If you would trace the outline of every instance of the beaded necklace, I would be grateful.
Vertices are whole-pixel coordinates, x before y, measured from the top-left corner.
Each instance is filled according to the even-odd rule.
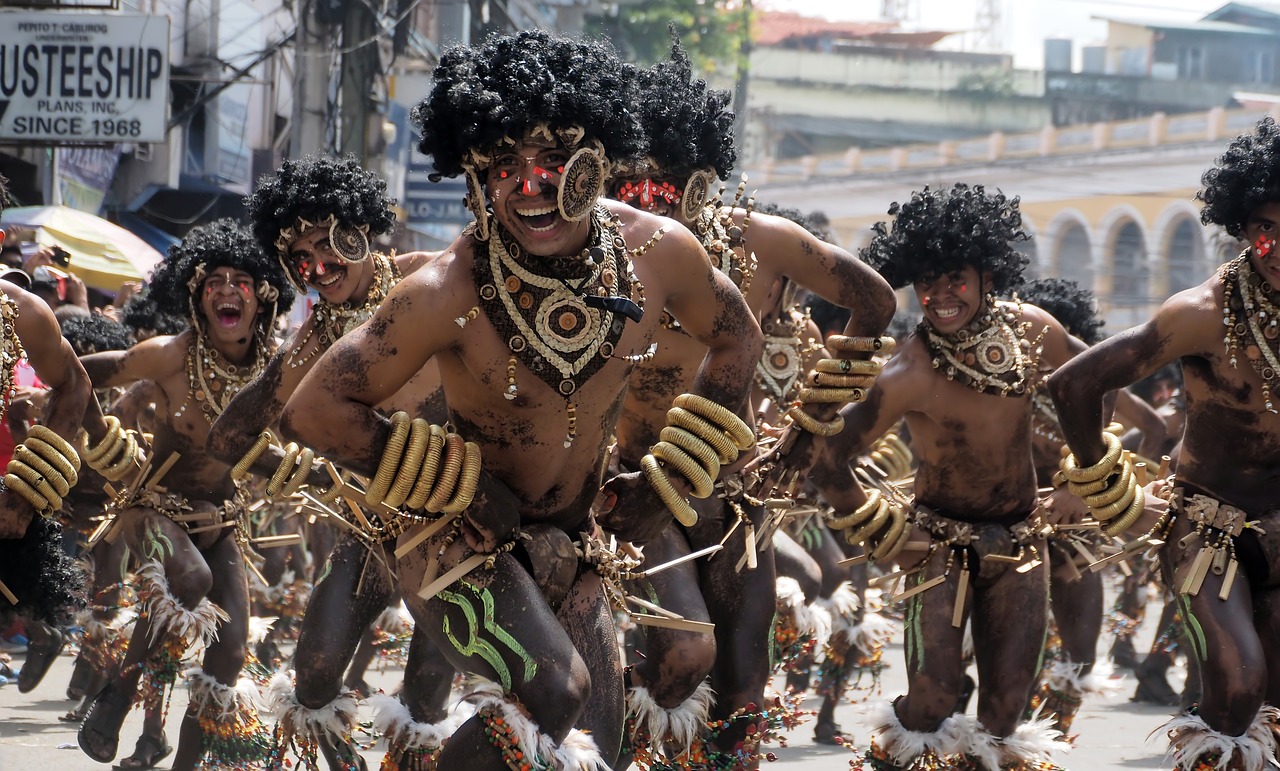
[[[255,334],[253,363],[239,367],[224,362],[223,357],[215,348],[208,346],[202,329],[198,326],[192,330],[192,339],[186,355],[186,370],[188,381],[188,398],[174,414],[174,418],[184,416],[192,394],[211,426],[233,398],[263,370],[266,358],[265,347]]]
[[[1275,380],[1280,372],[1280,356],[1277,349],[1280,344],[1280,308],[1271,299],[1275,289],[1254,271],[1246,252],[1220,269],[1219,275],[1224,284],[1222,312],[1225,327],[1224,344],[1231,365],[1234,369],[1238,363],[1237,352],[1243,349],[1244,356],[1261,379],[1265,411],[1277,414],[1272,401]]]
[[[629,253],[617,222],[603,205],[593,209],[588,247],[581,254],[566,258],[529,256],[500,223],[494,222],[494,236],[488,240],[487,258],[479,253],[473,261],[473,273],[484,313],[509,348],[505,399],[514,400],[519,392],[516,380],[517,360],[565,399],[568,413],[568,432],[563,446],[570,447],[576,435],[576,408],[572,399],[575,392],[612,357],[635,362],[651,359],[657,349],[653,344],[643,354],[615,356],[615,348],[625,329],[626,315],[587,302],[587,297],[631,299],[642,311],[644,304],[643,287],[634,274],[633,261],[663,237],[661,229],[644,245]],[[457,321],[462,326],[474,313]]]
[[[341,304],[334,304],[321,299],[313,308],[312,324],[306,335],[289,353],[291,368],[301,367],[321,352],[325,351],[335,341],[369,319],[376,311],[402,276],[394,260],[386,255],[374,254],[373,259],[375,270],[374,279],[364,300],[357,305],[349,301]],[[299,356],[318,329],[318,345],[304,357]]]
[[[1032,403],[1033,407],[1032,420],[1032,426],[1034,434],[1058,445],[1065,444],[1065,439],[1061,432],[1060,424],[1052,400],[1044,390],[1037,388],[1032,393]]]
[[[764,344],[760,360],[756,363],[755,384],[776,403],[780,405],[790,401],[801,371],[801,360],[806,351],[802,350],[803,337],[809,318],[807,313],[794,308],[784,311],[777,317],[765,320],[762,325]]]
[[[1032,323],[1021,320],[1020,306],[997,301],[988,295],[985,310],[966,326],[954,333],[945,335],[935,331],[927,321],[922,321],[917,330],[931,354],[933,368],[942,371],[949,380],[957,380],[976,391],[1000,396],[1023,395],[1032,389],[1036,381],[1037,364],[1042,348],[1041,340],[1048,329],[1047,325],[1034,340],[1027,339],[1026,334]]]
[[[0,418],[4,417],[10,402],[16,395],[15,369],[19,361],[26,355],[16,331],[16,323],[19,313],[17,303],[0,291]]]

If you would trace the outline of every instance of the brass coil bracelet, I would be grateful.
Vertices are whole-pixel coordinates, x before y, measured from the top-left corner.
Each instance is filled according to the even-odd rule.
[[[801,429],[816,436],[829,437],[839,434],[843,430],[845,423],[844,418],[838,414],[831,421],[823,421],[810,415],[802,409],[801,405],[793,405],[785,414],[793,423]]]
[[[1119,438],[1112,434],[1104,433],[1102,437],[1107,450],[1102,459],[1090,466],[1083,468],[1079,467],[1073,453],[1069,453],[1061,462],[1061,471],[1068,482],[1081,483],[1089,483],[1104,479],[1112,473],[1120,459],[1122,447]]]
[[[107,431],[103,438],[96,446],[90,447],[87,432],[81,432],[80,437],[81,450],[87,464],[108,481],[118,481],[130,470],[139,466],[141,452],[136,433],[123,428],[118,418],[114,416],[105,416],[104,420],[107,425]]]
[[[233,481],[240,482],[248,476],[253,465],[272,444],[273,437],[270,431],[265,430],[260,433],[251,447],[241,459],[234,464],[230,472],[230,476]]]
[[[482,467],[481,449],[478,444],[464,441],[461,436],[421,419],[410,419],[407,413],[400,411],[391,416],[392,432],[385,448],[373,481],[366,492],[366,503],[372,507],[385,505],[397,508],[423,509],[431,513],[457,513],[465,510],[474,499]]]
[[[665,474],[664,463],[690,483],[693,497],[704,498],[711,496],[721,467],[736,461],[741,451],[753,446],[755,442],[754,430],[731,411],[702,396],[687,393],[677,396],[668,412],[668,424],[659,435],[659,440],[641,460],[641,466],[647,480],[664,504],[683,525],[690,526],[697,522],[697,513]]]
[[[836,335],[827,336],[825,347],[829,350],[835,352],[862,353],[875,353],[890,354],[894,349],[897,343],[893,338],[885,336],[879,337],[871,337]]]
[[[682,525],[691,526],[697,523],[698,515],[686,499],[682,497],[668,478],[657,458],[651,454],[646,454],[641,460],[641,468],[647,481],[657,494],[665,506]]]
[[[61,508],[63,499],[77,483],[80,458],[71,444],[46,426],[34,425],[29,432],[27,440],[16,446],[3,479],[5,486],[26,500],[41,516],[50,516]]]
[[[843,516],[830,515],[826,519],[827,526],[833,530],[843,530],[860,525],[869,520],[880,507],[882,495],[878,489],[872,489],[863,505],[850,514]]]

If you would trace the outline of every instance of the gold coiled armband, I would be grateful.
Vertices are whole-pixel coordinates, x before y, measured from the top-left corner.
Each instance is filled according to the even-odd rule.
[[[281,501],[289,499],[301,489],[314,469],[315,451],[292,442],[282,447],[274,443],[274,438],[270,430],[263,430],[243,457],[233,465],[230,474],[233,481],[241,481],[248,477],[253,464],[271,447],[278,447],[284,454],[278,466],[268,479],[264,492],[267,499],[273,501]],[[331,502],[341,494],[336,485],[327,489],[318,489],[313,491],[315,497],[323,502]]]
[[[843,430],[845,423],[843,417],[838,414],[831,421],[822,421],[805,412],[799,404],[791,406],[785,414],[793,423],[801,429],[816,436],[829,437],[839,434]]]
[[[858,360],[843,358],[819,359],[806,379],[807,385],[800,387],[798,399],[801,404],[835,404],[856,403],[865,400],[867,389],[871,387],[883,367],[879,362],[872,360]]]
[[[849,515],[837,516],[833,513],[826,518],[826,524],[830,529],[838,531],[863,524],[871,518],[873,514],[877,512],[881,503],[882,493],[877,489],[872,489],[863,505]]]
[[[95,446],[90,447],[88,433],[82,431],[79,436],[81,452],[88,466],[108,481],[119,481],[130,470],[140,467],[141,449],[135,432],[124,429],[117,416],[103,416],[108,429],[102,440]]]
[[[668,426],[663,429],[657,442],[640,462],[646,479],[678,521],[687,526],[697,523],[697,515],[691,505],[681,496],[665,473],[664,464],[689,482],[694,497],[706,498],[711,495],[721,467],[736,461],[740,452],[749,448],[755,443],[754,431],[730,410],[701,396],[686,393],[676,397],[668,414]]]
[[[825,347],[832,352],[851,353],[880,353],[886,355],[891,354],[897,344],[894,338],[885,336],[881,337],[871,337],[836,335],[831,335],[826,338]]]
[[[1095,519],[1103,525],[1103,533],[1109,536],[1119,535],[1133,525],[1141,516],[1145,506],[1145,493],[1138,483],[1131,454],[1123,450],[1119,439],[1114,432],[1107,431],[1102,436],[1107,452],[1099,462],[1084,468],[1079,467],[1073,454],[1068,452],[1062,460],[1060,473],[1065,480],[1069,491],[1082,498]]]
[[[50,429],[42,425],[35,425],[30,430],[27,440],[16,446],[3,480],[6,487],[26,500],[41,516],[50,516],[61,508],[63,499],[77,483],[81,461],[73,446]]]
[[[457,513],[465,510],[473,500],[478,485],[482,464],[481,450],[478,444],[464,441],[461,436],[421,419],[412,419],[402,411],[391,415],[392,432],[379,463],[375,476],[366,493],[366,503],[372,507],[383,505],[425,510],[431,513]]]

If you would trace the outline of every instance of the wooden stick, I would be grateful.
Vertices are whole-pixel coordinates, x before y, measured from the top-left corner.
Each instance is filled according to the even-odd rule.
[[[394,555],[397,560],[403,557],[424,541],[431,537],[448,524],[456,517],[457,513],[447,513],[431,523],[395,549]]]
[[[669,618],[680,619],[684,618],[681,614],[674,612],[635,596],[630,595],[626,595],[626,600],[646,609],[651,611],[656,614]]]
[[[629,613],[630,618],[636,623],[642,625],[666,628],[697,633],[713,633],[715,628],[714,624],[683,619],[674,619],[661,616],[638,613]]]
[[[147,490],[155,490],[158,484],[163,478],[172,468],[180,458],[180,454],[176,452],[172,452],[158,470],[149,479],[143,487]]]
[[[486,561],[487,555],[475,554],[465,560],[429,585],[424,587],[418,592],[418,597],[427,601]]]
[[[14,595],[4,582],[0,580],[0,594],[2,594],[9,603],[16,606],[19,602],[18,598]]]
[[[658,565],[641,572],[640,575],[644,577],[649,577],[663,571],[680,564],[691,561],[700,557],[718,552],[724,547],[720,545],[716,544],[682,556],[670,561]]]
[[[194,528],[187,531],[189,536],[205,532],[221,529],[228,527],[234,526],[237,524],[235,520],[228,520],[216,524],[203,526],[198,528]]]
[[[302,535],[298,533],[279,535],[265,536],[253,539],[252,543],[259,548],[270,548],[294,545],[302,542]]]
[[[947,580],[947,575],[939,575],[899,594],[889,597],[885,602],[890,604],[907,599],[943,583]]]
[[[868,556],[864,552],[864,554],[840,560],[836,563],[838,566],[845,567],[850,567],[860,565],[868,561]]]

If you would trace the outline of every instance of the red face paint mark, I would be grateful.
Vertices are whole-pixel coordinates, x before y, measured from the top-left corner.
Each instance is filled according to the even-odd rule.
[[[1254,245],[1254,249],[1257,256],[1261,258],[1268,256],[1277,242],[1265,235],[1260,235]]]

